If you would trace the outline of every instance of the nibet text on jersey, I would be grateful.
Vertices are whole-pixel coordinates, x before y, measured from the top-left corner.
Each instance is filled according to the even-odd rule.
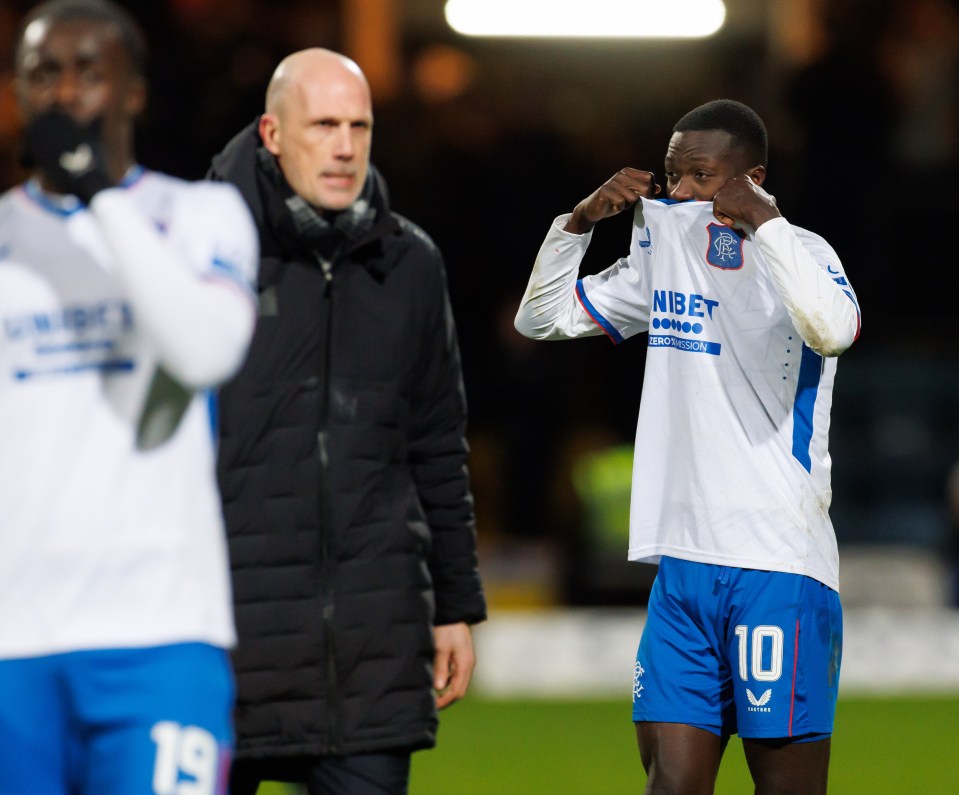
[[[42,338],[56,335],[69,334],[82,335],[92,332],[102,332],[110,329],[120,332],[129,330],[133,324],[131,311],[128,305],[121,301],[106,301],[89,305],[75,305],[49,312],[28,313],[6,318],[4,322],[5,336],[12,341],[28,338]]]
[[[707,317],[712,319],[714,310],[719,304],[718,300],[706,298],[699,294],[694,293],[690,294],[668,290],[654,290],[653,295],[653,311],[668,312],[678,315],[687,315],[691,317]]]

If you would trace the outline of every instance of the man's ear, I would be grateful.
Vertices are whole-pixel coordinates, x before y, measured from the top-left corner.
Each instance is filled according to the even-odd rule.
[[[259,133],[264,146],[269,152],[276,156],[280,155],[279,143],[280,131],[278,119],[274,114],[265,113],[260,117],[259,126]]]
[[[765,166],[756,166],[746,172],[747,174],[752,181],[758,186],[762,186],[766,177],[766,171]]]
[[[146,80],[140,76],[136,76],[131,79],[130,84],[127,89],[124,102],[126,112],[133,118],[138,118],[146,108],[148,90]]]

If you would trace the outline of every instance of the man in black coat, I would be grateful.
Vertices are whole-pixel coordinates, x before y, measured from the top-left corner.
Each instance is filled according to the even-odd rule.
[[[239,643],[234,660],[238,683],[237,752],[231,795],[254,793],[260,780],[299,781],[313,793],[406,793],[412,751],[434,745],[438,710],[464,696],[475,664],[470,625],[485,619],[486,607],[478,572],[474,516],[467,468],[466,409],[458,347],[441,255],[424,231],[389,209],[384,183],[369,161],[373,118],[368,84],[356,63],[328,50],[310,48],[282,60],[267,90],[266,113],[235,137],[213,161],[210,177],[237,184],[258,221],[262,253],[257,329],[245,367],[219,395],[219,475],[229,536]]]

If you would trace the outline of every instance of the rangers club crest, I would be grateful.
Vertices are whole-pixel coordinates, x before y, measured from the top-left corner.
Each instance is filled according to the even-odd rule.
[[[728,227],[720,224],[710,223],[707,228],[709,235],[709,241],[705,259],[711,266],[726,270],[737,270],[743,267],[743,240],[735,231]]]

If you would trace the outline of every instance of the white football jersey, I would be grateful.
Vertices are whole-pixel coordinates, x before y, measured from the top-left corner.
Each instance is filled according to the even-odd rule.
[[[837,540],[828,514],[831,498],[828,429],[836,358],[814,352],[828,335],[823,328],[847,329],[846,347],[858,333],[858,303],[836,254],[822,238],[778,219],[765,223],[756,236],[743,237],[714,219],[711,202],[668,203],[643,199],[637,209],[629,255],[604,271],[574,282],[579,303],[592,320],[615,342],[648,331],[648,348],[636,439],[631,507],[629,559],[655,563],[664,555],[700,562],[808,575],[838,590]],[[555,290],[557,268],[544,260],[583,256],[573,250],[586,246],[555,226],[540,252],[540,290],[532,283],[526,297]],[[540,336],[582,336],[584,318],[570,310],[565,326]],[[788,285],[789,273],[800,273],[806,285]],[[785,266],[771,268],[773,256]],[[552,285],[544,273],[554,270]]]
[[[193,640],[231,647],[234,637],[227,554],[216,482],[211,394],[186,392],[157,368],[157,357],[115,272],[115,263],[91,211],[68,196],[61,200],[43,194],[32,181],[0,196],[0,423],[0,658],[21,657],[87,649],[137,647]],[[255,230],[248,211],[233,186],[188,182],[136,168],[125,183],[129,195],[198,278],[228,279],[250,293],[258,256]],[[166,432],[147,440],[142,423],[148,405],[171,416],[150,420]]]

